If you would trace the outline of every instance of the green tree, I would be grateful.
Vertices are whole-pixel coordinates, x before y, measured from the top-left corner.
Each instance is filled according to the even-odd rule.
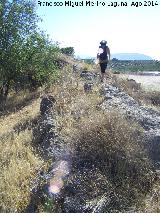
[[[74,56],[75,51],[74,53],[74,47],[67,47],[65,48],[61,48],[61,52],[64,54],[68,55],[69,56]]]
[[[6,99],[9,89],[11,85],[11,82],[15,81],[16,77],[21,73],[22,67],[23,59],[22,61],[23,44],[30,34],[37,29],[37,24],[38,18],[35,11],[35,6],[33,1],[12,0],[13,1],[6,0],[0,1],[0,98]]]
[[[120,61],[116,58],[113,58],[112,60],[113,62],[117,62]]]
[[[29,85],[33,88],[37,86],[41,85],[46,82],[50,82],[48,81],[57,74],[57,65],[56,67],[57,54],[59,51],[59,47],[56,45],[52,44],[52,43],[47,36],[42,33],[35,32],[29,36],[26,41],[23,45],[22,56],[23,61],[22,66],[22,70],[21,77],[22,77],[28,80]]]
[[[48,83],[51,79],[55,78],[57,67],[56,65],[57,61],[56,57],[58,52],[61,52],[57,44],[53,44],[45,34],[39,31],[37,24],[39,20],[38,16],[36,14],[35,5],[33,0],[5,0],[2,2],[0,2],[0,100],[5,101],[8,94],[10,88],[15,88],[19,85],[28,86],[33,89],[42,84],[46,82]]]

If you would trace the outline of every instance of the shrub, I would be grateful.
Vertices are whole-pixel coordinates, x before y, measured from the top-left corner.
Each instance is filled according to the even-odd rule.
[[[55,53],[58,49],[56,45],[53,45],[45,35],[38,30],[37,25],[39,20],[36,13],[35,8],[36,7],[34,1],[26,1],[18,0],[14,1],[6,0],[0,2],[0,14],[2,14],[2,17],[0,21],[0,62],[0,99],[5,102],[9,92],[13,85],[18,84],[18,83],[23,86],[26,85],[30,87],[35,87],[44,83],[44,82],[48,82],[48,77],[50,76],[54,79],[56,71],[55,73],[56,68],[55,61]]]
[[[152,177],[150,174],[151,165],[142,145],[143,132],[137,130],[138,128],[136,124],[130,124],[121,116],[115,113],[98,114],[92,115],[84,122],[82,122],[77,133],[73,138],[75,149],[75,155],[73,159],[73,165],[75,173],[78,173],[75,171],[85,171],[84,175],[87,176],[92,169],[94,173],[97,168],[98,182],[100,183],[104,182],[104,187],[113,186],[109,189],[114,201],[110,203],[109,208],[114,209],[123,209],[132,205],[136,202],[140,202],[140,200],[150,188],[152,184]],[[86,199],[93,199],[93,195],[102,196],[105,190],[101,190],[101,186],[97,187],[99,188],[91,187],[90,196]],[[93,185],[95,180],[90,177],[87,181],[86,186]],[[89,191],[82,187],[81,188],[81,193],[85,193]],[[78,177],[83,179],[83,172],[82,173],[82,177]],[[103,181],[105,176],[106,182]]]
[[[68,55],[69,56],[74,56],[74,47],[68,47],[64,48],[61,48],[61,52],[64,54]]]

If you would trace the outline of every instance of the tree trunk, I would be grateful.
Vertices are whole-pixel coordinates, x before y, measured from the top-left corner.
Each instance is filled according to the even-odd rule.
[[[5,103],[9,92],[10,82],[10,81],[5,82],[7,83],[3,83],[2,87],[0,89],[0,101],[2,104]]]
[[[36,80],[35,80],[31,74],[28,74],[28,79],[30,87],[29,88],[30,91],[35,91],[38,87],[39,85],[40,87],[40,83]]]

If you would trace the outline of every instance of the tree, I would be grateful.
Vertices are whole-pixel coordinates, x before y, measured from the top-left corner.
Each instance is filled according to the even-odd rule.
[[[39,20],[38,16],[36,15],[35,4],[33,0],[4,0],[0,2],[0,100],[5,101],[7,97],[10,88],[18,83],[25,85],[30,87],[28,88],[34,88],[44,83],[49,81],[49,79],[55,75],[57,69],[56,64],[56,54],[59,50],[59,47],[51,42],[47,36],[43,33],[38,30],[37,24]]]
[[[65,48],[61,48],[61,52],[64,54],[68,55],[69,56],[74,56],[75,51],[74,53],[74,47],[67,47]]]
[[[12,0],[14,1],[4,0],[0,2],[0,80],[0,96],[2,99],[6,99],[12,81],[16,80],[15,79],[21,71],[22,65],[22,58],[23,44],[25,40],[27,40],[28,36],[37,28],[37,23],[38,19],[35,10],[35,6],[32,1]]]
[[[33,88],[42,84],[49,81],[50,78],[55,74],[57,69],[56,62],[57,53],[59,52],[59,48],[57,45],[53,45],[51,41],[43,33],[35,32],[29,36],[26,41],[23,45],[23,53],[22,76],[28,77],[28,81],[29,85]]]
[[[112,60],[113,62],[117,62],[120,61],[116,58],[113,58]]]

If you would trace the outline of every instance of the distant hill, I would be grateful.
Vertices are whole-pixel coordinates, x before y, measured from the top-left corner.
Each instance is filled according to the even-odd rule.
[[[151,57],[143,54],[137,53],[114,53],[116,54],[111,54],[111,59],[114,58],[121,60],[153,60]],[[80,55],[78,56],[82,59],[93,59],[97,57],[94,56],[84,55]]]
[[[111,58],[115,58],[121,60],[153,60],[151,57],[143,54],[135,53],[115,53],[117,54],[113,54],[112,53]]]

